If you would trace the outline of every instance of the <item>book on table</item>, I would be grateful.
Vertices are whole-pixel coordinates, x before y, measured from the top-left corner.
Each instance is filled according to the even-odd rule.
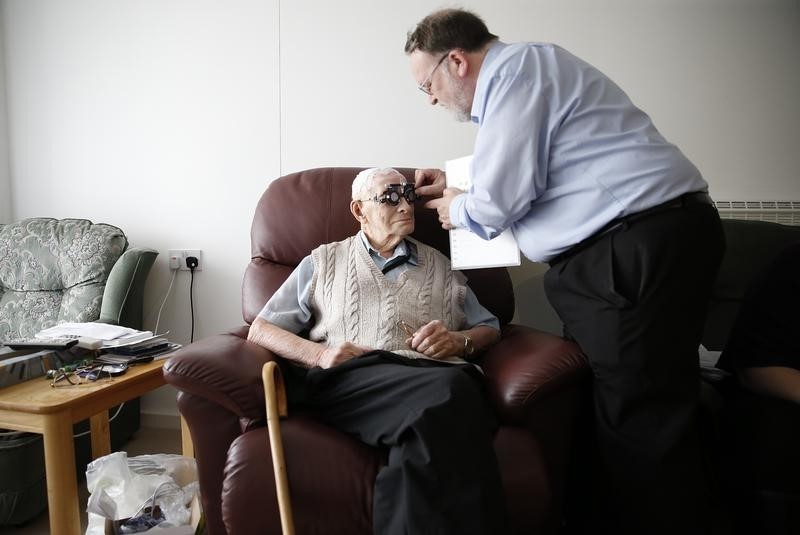
[[[101,350],[101,354],[94,360],[112,364],[131,364],[166,358],[170,354],[181,347],[181,345],[169,341],[166,337],[160,336],[156,336],[139,342],[121,346],[113,347],[106,347]]]

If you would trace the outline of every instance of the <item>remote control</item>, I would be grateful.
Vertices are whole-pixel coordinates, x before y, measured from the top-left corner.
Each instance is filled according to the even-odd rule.
[[[10,348],[15,350],[34,349],[38,349],[43,350],[47,349],[56,350],[65,350],[79,343],[77,339],[52,339],[48,340],[44,339],[42,340],[10,341],[5,344]]]

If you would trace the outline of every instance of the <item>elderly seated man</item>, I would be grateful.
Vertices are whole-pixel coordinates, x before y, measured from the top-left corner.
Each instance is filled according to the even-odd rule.
[[[290,403],[306,406],[322,421],[373,446],[388,448],[388,462],[376,478],[373,502],[373,528],[377,534],[433,533],[440,534],[500,533],[505,523],[505,508],[497,463],[491,439],[496,422],[483,388],[480,369],[466,360],[499,339],[499,321],[478,302],[461,273],[452,271],[449,260],[438,251],[409,237],[414,229],[415,188],[395,169],[370,169],[357,174],[353,183],[350,209],[362,229],[344,241],[322,245],[305,258],[264,307],[250,329],[248,339],[294,362],[286,377]],[[308,331],[308,340],[298,335]]]

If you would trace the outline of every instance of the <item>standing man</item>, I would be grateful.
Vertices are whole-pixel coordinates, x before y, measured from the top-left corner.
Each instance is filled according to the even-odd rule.
[[[551,264],[544,283],[548,298],[565,325],[566,334],[580,344],[592,366],[596,446],[591,521],[593,533],[705,533],[708,496],[699,450],[696,416],[699,395],[698,348],[711,286],[724,250],[724,239],[717,214],[698,169],[658,132],[647,115],[633,105],[625,93],[600,71],[556,45],[543,43],[502,44],[478,16],[464,10],[448,9],[429,14],[408,35],[405,47],[413,77],[432,105],[441,104],[461,120],[478,124],[472,169],[473,186],[467,192],[445,187],[444,172],[432,169],[417,170],[417,193],[438,197],[425,205],[437,210],[444,228],[464,227],[488,240],[510,227],[527,259]]]

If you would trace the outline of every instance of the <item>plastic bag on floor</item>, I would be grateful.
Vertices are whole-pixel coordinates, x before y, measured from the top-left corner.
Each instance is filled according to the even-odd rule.
[[[191,503],[198,494],[198,487],[196,463],[193,458],[170,454],[145,455],[128,458],[126,452],[116,452],[90,462],[86,470],[87,486],[90,495],[87,508],[89,519],[86,535],[97,535],[152,532],[156,534],[169,527],[186,526],[185,533],[194,533],[190,527],[192,516]]]

